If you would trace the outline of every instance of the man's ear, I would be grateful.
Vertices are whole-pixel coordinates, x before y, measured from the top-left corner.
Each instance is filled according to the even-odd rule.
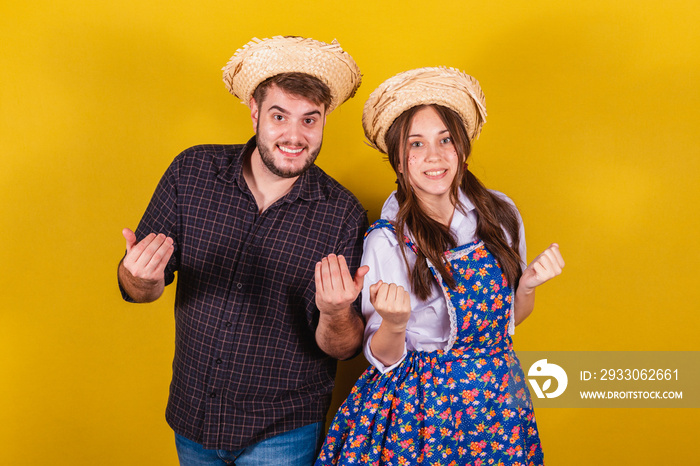
[[[259,108],[254,98],[252,97],[251,97],[249,105],[251,113],[251,118],[253,125],[254,131],[257,131],[258,122],[259,118]]]

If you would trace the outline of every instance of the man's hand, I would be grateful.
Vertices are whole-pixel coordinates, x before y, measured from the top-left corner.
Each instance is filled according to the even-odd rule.
[[[344,359],[354,356],[362,343],[364,325],[362,317],[351,307],[363,288],[364,277],[369,270],[368,266],[359,267],[353,280],[345,259],[342,255],[338,256],[331,254],[316,264],[315,272],[316,294],[315,301],[320,313],[318,326],[315,335],[318,346],[327,354],[337,359]]]
[[[122,232],[126,242],[126,254],[119,266],[119,279],[126,292],[137,302],[150,302],[155,300],[162,294],[164,287],[164,271],[174,250],[173,239],[162,234],[151,233],[141,241],[137,243],[135,233],[126,227]]]
[[[316,264],[315,272],[316,292],[316,304],[321,313],[336,314],[348,310],[359,295],[363,287],[364,277],[370,269],[366,265],[359,268],[356,273],[354,279],[351,275],[344,256],[332,254]]]

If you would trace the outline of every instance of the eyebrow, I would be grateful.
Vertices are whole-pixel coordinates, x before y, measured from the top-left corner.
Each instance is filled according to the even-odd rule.
[[[268,113],[270,111],[276,110],[277,111],[288,115],[290,112],[283,108],[277,105],[273,105],[268,109]],[[312,110],[302,115],[306,116],[310,116],[315,115],[321,116],[321,112],[318,110]]]
[[[409,133],[408,138],[413,137],[423,137],[423,135],[421,134],[410,134]],[[449,130],[447,129],[444,130],[439,132],[438,134],[440,135],[444,133],[449,133]]]

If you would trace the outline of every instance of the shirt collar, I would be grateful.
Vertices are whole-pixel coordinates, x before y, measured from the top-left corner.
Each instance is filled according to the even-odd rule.
[[[457,225],[463,220],[464,216],[476,208],[464,192],[460,188],[458,191],[458,204],[455,210],[453,217],[452,225]],[[396,191],[393,191],[383,205],[381,213],[381,218],[387,220],[394,221],[398,213],[399,206],[396,197]]]
[[[252,153],[255,148],[255,137],[252,137],[244,146],[234,145],[227,146],[226,157],[217,158],[215,162],[217,166],[217,177],[221,180],[227,183],[236,182],[241,189],[247,188],[242,172],[243,160]]]

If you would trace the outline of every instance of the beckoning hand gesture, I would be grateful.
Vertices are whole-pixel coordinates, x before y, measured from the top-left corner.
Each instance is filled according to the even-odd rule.
[[[137,302],[153,302],[162,295],[164,288],[164,271],[174,251],[173,239],[161,234],[151,233],[138,243],[133,231],[125,227],[122,233],[126,241],[126,254],[120,264],[118,274],[120,282],[129,296]]]
[[[369,271],[369,267],[365,265],[357,270],[354,279],[351,275],[345,258],[341,255],[330,254],[317,263],[315,270],[316,292],[316,304],[319,311],[332,314],[348,309],[357,298],[362,290],[365,275]]]
[[[393,283],[389,284],[380,280],[376,283],[370,286],[370,301],[379,315],[382,317],[384,326],[388,326],[388,330],[397,331],[405,331],[411,312],[410,293],[402,287]]]
[[[519,282],[519,286],[523,286],[527,290],[531,290],[553,278],[561,274],[563,268],[565,263],[559,250],[559,245],[553,242],[549,247],[534,259],[523,272]]]
[[[122,233],[126,240],[126,246],[127,252],[123,261],[123,265],[133,277],[144,282],[157,282],[163,279],[164,275],[164,271],[174,250],[172,239],[162,234],[156,234],[152,233],[148,235],[141,241],[137,242],[136,237],[132,230],[125,228]]]

